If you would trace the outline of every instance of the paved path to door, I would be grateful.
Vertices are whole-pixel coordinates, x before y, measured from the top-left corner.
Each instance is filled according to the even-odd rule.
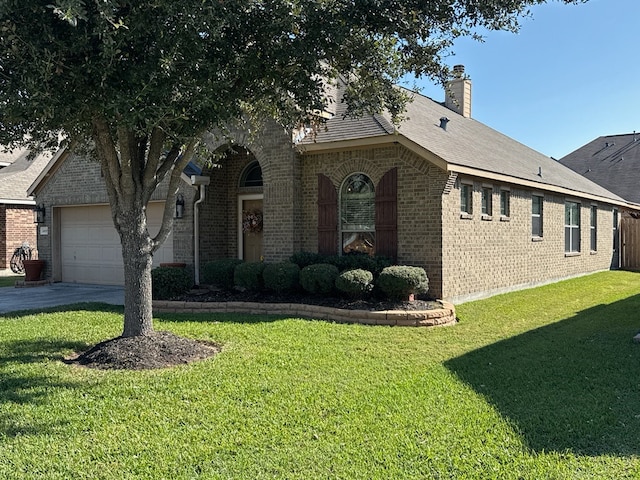
[[[116,305],[124,305],[124,291],[122,286],[109,286],[66,283],[54,283],[41,286],[20,288],[8,287],[0,288],[0,313],[4,313],[21,310],[36,310],[56,306],[87,302],[98,302]]]

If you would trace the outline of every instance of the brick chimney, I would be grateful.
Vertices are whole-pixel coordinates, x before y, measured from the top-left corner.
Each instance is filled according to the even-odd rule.
[[[465,68],[463,65],[455,65],[453,68],[453,78],[448,81],[445,91],[445,106],[467,118],[471,118],[471,80],[464,74]]]

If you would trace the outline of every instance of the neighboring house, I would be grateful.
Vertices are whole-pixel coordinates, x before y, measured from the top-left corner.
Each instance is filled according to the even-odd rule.
[[[388,255],[398,263],[422,266],[427,270],[432,295],[458,302],[610,268],[617,265],[613,225],[619,209],[634,208],[619,196],[541,154],[470,118],[471,82],[460,74],[452,83],[445,105],[415,93],[403,123],[396,129],[385,114],[355,119],[343,118],[343,105],[337,100],[332,118],[315,134],[307,129],[290,133],[271,123],[254,135],[236,132],[233,147],[216,166],[205,166],[193,185],[186,174],[182,192],[185,203],[184,216],[175,220],[173,234],[159,255],[163,260],[200,265],[215,258],[238,257],[250,261],[279,262],[300,251],[340,254],[356,251]],[[50,261],[47,275],[55,281],[122,283],[120,246],[108,212],[107,197],[97,162],[65,153],[51,163],[30,190],[46,208],[50,235],[38,237],[40,256]],[[165,193],[160,188],[149,210],[151,229],[158,223]],[[212,150],[228,148],[227,144],[212,137],[206,139]],[[251,226],[251,221],[261,216],[264,224]]]
[[[601,136],[563,157],[559,162],[632,203],[640,206],[640,134],[634,133],[628,134]],[[635,211],[626,210],[622,214],[620,220],[621,267],[630,270],[640,270],[640,215]]]
[[[25,242],[29,243],[31,247],[36,247],[36,225],[34,221],[35,200],[27,194],[27,190],[50,160],[50,155],[41,155],[29,160],[27,150],[16,150],[9,152],[0,151],[0,269],[6,269],[10,267],[10,260],[14,250]]]
[[[602,136],[597,138],[560,159],[559,162],[630,202],[640,205],[640,134],[633,133],[629,134]]]

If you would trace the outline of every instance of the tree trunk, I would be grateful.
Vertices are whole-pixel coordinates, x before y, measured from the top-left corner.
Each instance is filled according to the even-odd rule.
[[[146,230],[146,219],[143,212],[128,221],[136,223],[131,225],[124,224],[121,230],[122,253],[124,264],[124,288],[125,292],[124,301],[125,308],[124,313],[124,327],[122,337],[129,337],[147,335],[153,333],[152,308],[152,283],[151,279],[152,257],[150,245],[151,241]]]

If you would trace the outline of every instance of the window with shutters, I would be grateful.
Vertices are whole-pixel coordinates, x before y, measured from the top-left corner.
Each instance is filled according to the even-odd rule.
[[[375,193],[374,184],[368,176],[362,173],[355,173],[346,178],[340,190],[340,227],[341,249],[342,253],[350,253],[355,252],[373,255],[375,251]]]

